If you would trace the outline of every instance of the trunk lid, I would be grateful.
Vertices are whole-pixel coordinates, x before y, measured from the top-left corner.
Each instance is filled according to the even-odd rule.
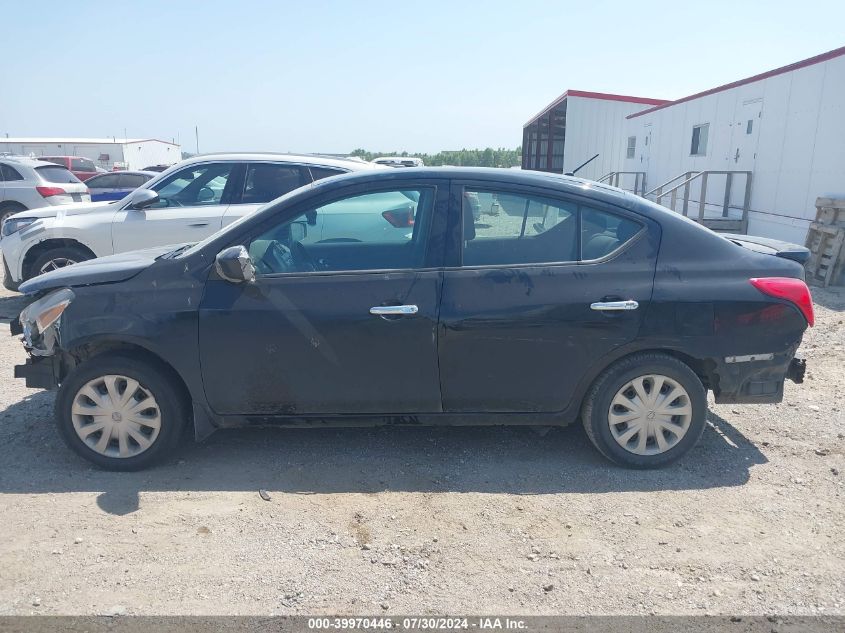
[[[730,234],[724,234],[720,233],[721,236],[738,245],[754,252],[771,255],[796,262],[802,265],[806,263],[810,255],[810,250],[803,246],[774,239],[755,236]]]

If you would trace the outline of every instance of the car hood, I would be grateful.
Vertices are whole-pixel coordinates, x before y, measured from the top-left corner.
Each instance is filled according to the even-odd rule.
[[[42,274],[21,284],[19,290],[26,295],[57,288],[84,286],[124,281],[133,277],[153,264],[158,257],[179,248],[180,244],[175,244],[147,249],[127,252],[86,261]]]
[[[92,211],[106,206],[113,205],[119,201],[108,201],[104,202],[82,203],[50,206],[27,210],[18,213],[10,217],[21,218],[46,218],[55,217],[60,214],[67,215],[75,215]]]

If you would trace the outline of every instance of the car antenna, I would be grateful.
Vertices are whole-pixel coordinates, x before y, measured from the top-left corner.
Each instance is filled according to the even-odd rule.
[[[568,176],[574,176],[576,172],[577,172],[594,160],[599,157],[598,153],[571,171],[563,173]]]

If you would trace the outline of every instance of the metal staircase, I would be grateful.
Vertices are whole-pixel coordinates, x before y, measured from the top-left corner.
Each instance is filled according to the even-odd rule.
[[[735,171],[705,170],[685,172],[647,192],[642,196],[684,215],[716,231],[731,233],[747,233],[749,211],[751,195],[752,171]],[[708,187],[714,183],[714,177],[720,177],[715,181],[724,186],[722,195],[717,198],[718,202],[708,201]],[[734,201],[734,194],[738,192],[734,184],[738,178],[742,178],[742,194],[738,201]],[[697,205],[697,215],[689,216],[691,202],[694,209]],[[668,204],[664,201],[668,196]]]

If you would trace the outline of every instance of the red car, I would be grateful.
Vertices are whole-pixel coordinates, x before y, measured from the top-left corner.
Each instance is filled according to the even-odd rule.
[[[71,156],[42,156],[37,159],[54,163],[63,166],[74,174],[79,180],[84,181],[100,173],[92,160],[86,158]]]

